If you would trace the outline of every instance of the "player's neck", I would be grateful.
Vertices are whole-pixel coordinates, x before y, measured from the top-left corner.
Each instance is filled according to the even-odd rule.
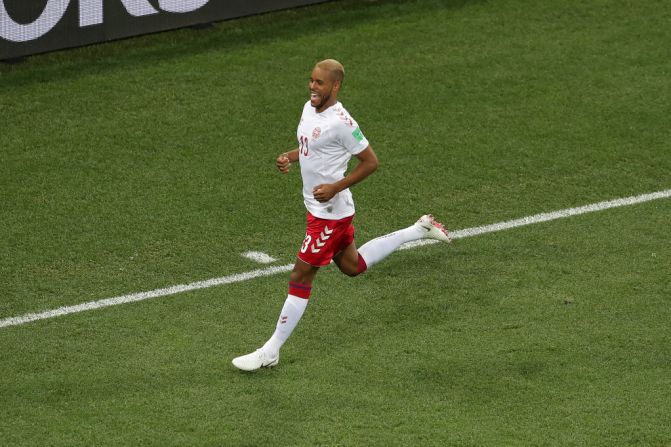
[[[337,98],[331,98],[328,102],[322,105],[321,107],[315,108],[316,113],[321,113],[325,111],[337,103]]]

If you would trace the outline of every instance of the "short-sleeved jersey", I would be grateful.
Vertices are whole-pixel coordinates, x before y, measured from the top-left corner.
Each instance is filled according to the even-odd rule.
[[[355,213],[354,203],[349,189],[344,190],[337,194],[328,202],[320,203],[313,197],[313,190],[316,185],[335,183],[343,178],[351,156],[360,153],[368,147],[369,143],[361,131],[358,125],[339,102],[319,114],[309,101],[305,104],[297,132],[299,147],[299,157],[303,186],[303,193],[305,206],[311,214],[318,218],[336,220],[351,216]]]

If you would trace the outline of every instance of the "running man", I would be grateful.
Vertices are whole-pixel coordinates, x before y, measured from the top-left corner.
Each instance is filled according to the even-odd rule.
[[[353,219],[355,210],[350,187],[362,181],[377,169],[379,160],[358,125],[337,99],[344,77],[344,68],[337,60],[327,59],[316,64],[309,80],[310,100],[305,104],[297,132],[298,148],[277,157],[276,166],[281,173],[288,173],[292,163],[299,162],[302,176],[304,202],[308,212],[306,234],[290,277],[288,295],[280,314],[274,334],[262,347],[249,354],[232,359],[233,366],[245,371],[253,371],[263,367],[272,367],[278,365],[280,349],[295,328],[305,310],[309,300],[313,281],[319,269],[333,261],[342,272],[349,276],[359,275],[386,257],[402,244],[410,241],[427,238],[450,242],[446,229],[430,215],[425,215],[409,227],[372,240],[357,249],[354,239]],[[348,163],[353,155],[359,163],[345,176]]]

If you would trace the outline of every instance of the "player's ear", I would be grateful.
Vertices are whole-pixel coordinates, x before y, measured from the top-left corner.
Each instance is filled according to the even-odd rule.
[[[334,83],[334,89],[337,91],[339,91],[342,84],[342,81],[338,80],[335,80]]]

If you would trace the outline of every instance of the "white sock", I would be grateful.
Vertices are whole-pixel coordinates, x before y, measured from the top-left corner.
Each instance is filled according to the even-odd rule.
[[[359,254],[362,256],[368,268],[384,259],[400,246],[404,243],[420,239],[422,239],[425,233],[418,225],[413,225],[409,227],[374,239],[366,243],[358,249]]]
[[[309,300],[291,295],[288,295],[281,312],[277,323],[275,332],[262,348],[265,353],[271,358],[275,357],[279,354],[279,350],[286,341],[296,327],[306,308]]]

